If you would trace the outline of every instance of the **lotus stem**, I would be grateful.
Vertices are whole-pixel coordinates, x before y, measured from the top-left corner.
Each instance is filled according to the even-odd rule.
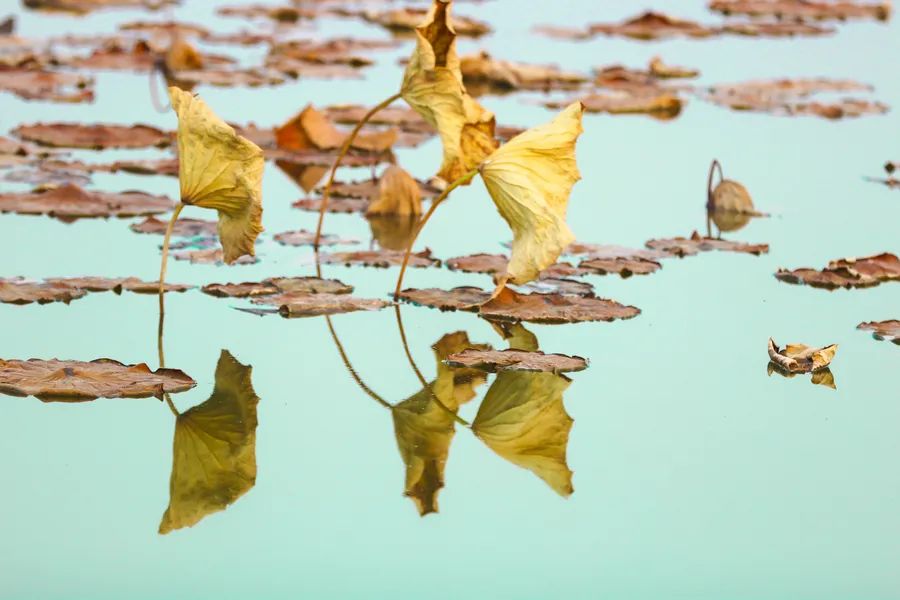
[[[722,167],[717,159],[713,159],[709,170],[707,188],[707,209],[709,210],[713,209],[713,182],[714,172],[718,170],[720,183],[724,178]]]
[[[424,226],[434,213],[436,209],[448,196],[454,189],[469,182],[480,170],[477,167],[451,183],[432,203],[429,209],[418,223],[416,230],[407,246],[396,285],[393,297],[394,301],[398,301],[406,268],[407,268],[413,246]]]
[[[181,416],[179,412],[168,394],[165,394],[164,397],[166,403],[173,415],[177,418]]]
[[[332,338],[337,348],[344,365],[354,380],[363,392],[379,404],[388,409],[392,409],[393,406],[370,388],[365,383],[360,377],[350,362],[348,357],[335,331],[329,315],[325,315],[326,322]]]
[[[164,315],[164,302],[163,298],[165,289],[164,283],[167,267],[167,263],[170,240],[176,222],[185,205],[183,203],[179,203],[174,210],[167,227],[163,243],[159,283],[159,301],[160,315]]]
[[[344,141],[339,150],[330,172],[329,177],[323,190],[313,248],[318,251],[324,218],[328,206],[330,195],[330,191],[334,181],[337,170],[343,159],[349,151],[351,145],[364,125],[377,113],[388,106],[401,97],[401,94],[398,92],[376,105],[366,113],[354,127]]]

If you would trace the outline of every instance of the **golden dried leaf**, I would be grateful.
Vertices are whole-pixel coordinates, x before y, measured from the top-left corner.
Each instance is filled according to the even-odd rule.
[[[368,215],[366,218],[369,224],[373,239],[380,248],[387,250],[404,251],[412,243],[418,227],[418,218],[414,215]]]
[[[34,396],[45,401],[57,401],[76,402],[101,398],[141,398],[154,396],[160,398],[166,393],[176,393],[188,390],[196,385],[195,381],[180,370],[162,368],[152,372],[146,364],[128,365],[109,359],[99,359],[89,362],[75,361],[30,359],[26,361],[0,359],[0,393],[17,396]]]
[[[535,371],[559,373],[565,372],[580,371],[587,368],[587,360],[581,357],[558,354],[548,354],[538,351],[502,350],[504,351],[471,349],[449,355],[446,360],[447,365],[454,367],[468,367],[491,372],[516,371]]]
[[[809,372],[823,369],[829,366],[839,346],[835,344],[819,348],[814,348],[801,344],[789,344],[782,349],[777,346],[771,337],[768,342],[768,353],[771,361],[780,367],[790,372]]]
[[[279,148],[296,151],[313,149],[324,150],[331,150],[339,148],[345,141],[348,134],[337,129],[324,112],[316,110],[312,105],[307,105],[303,110],[275,130],[275,139]],[[357,135],[350,146],[360,150],[374,152],[384,152],[389,150],[397,140],[397,130],[388,130]]]
[[[257,471],[255,453],[258,397],[252,386],[252,367],[241,364],[226,350],[222,350],[216,369],[214,389],[209,399],[179,415],[176,420],[173,447],[173,462],[170,480],[170,500],[159,527],[159,534],[165,534],[176,529],[193,526],[208,515],[225,509],[252,488],[255,483]]]
[[[366,215],[421,215],[421,193],[419,183],[403,169],[396,165],[391,165],[382,173],[378,183],[377,192],[373,194],[372,199],[366,211]]]
[[[262,151],[255,144],[239,136],[200,99],[175,87],[169,87],[170,101],[178,117],[178,143],[180,170],[181,199],[183,203],[217,210],[219,215],[218,233],[222,244],[224,262],[231,264],[243,255],[255,256],[254,243],[263,228],[261,223],[262,209],[261,187],[264,162]]]
[[[175,72],[185,70],[198,70],[204,68],[204,61],[203,57],[197,49],[179,36],[176,36],[168,48],[164,56],[164,62],[167,69],[171,72]]]
[[[401,94],[404,100],[438,131],[443,145],[443,161],[437,176],[448,182],[454,181],[473,169],[497,147],[494,115],[469,96],[464,86],[455,44],[456,34],[450,19],[450,1],[433,0],[433,4],[424,21],[416,30],[417,45],[404,73]]]
[[[530,471],[547,483],[556,492],[564,497],[573,494],[572,473],[567,464],[566,455],[569,435],[573,422],[563,406],[563,394],[570,384],[570,380],[554,373],[536,372],[501,372],[489,389],[472,424],[472,430],[489,448],[506,460]]]
[[[514,234],[507,274],[512,283],[525,283],[537,277],[542,270],[554,264],[566,246],[575,239],[565,220],[571,188],[580,178],[575,155],[576,140],[583,130],[581,123],[584,107],[579,103],[573,103],[549,123],[530,129],[507,142],[487,158],[480,168],[481,175],[498,210]]]

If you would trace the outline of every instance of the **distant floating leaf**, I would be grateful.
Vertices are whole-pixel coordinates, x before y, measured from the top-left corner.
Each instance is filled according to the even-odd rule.
[[[538,371],[559,373],[584,370],[587,366],[587,361],[580,357],[561,354],[548,354],[538,351],[530,352],[515,350],[496,351],[492,350],[466,350],[447,357],[446,363],[453,367],[470,367],[491,372],[514,371]]]
[[[900,259],[895,255],[888,253],[884,253],[867,257],[853,258],[845,258],[830,261],[826,268],[821,271],[809,268],[803,268],[791,270],[780,269],[774,276],[779,280],[789,283],[809,285],[813,287],[828,289],[873,287],[883,282],[900,280]]]
[[[351,294],[354,287],[334,279],[323,279],[316,277],[277,277],[266,279],[260,282],[247,282],[235,284],[210,284],[203,286],[202,291],[207,294],[219,297],[251,297],[275,295],[283,293],[302,294],[316,294],[320,293],[335,294]],[[269,304],[280,304],[280,300],[273,302],[262,302]]]
[[[180,250],[172,253],[172,256],[175,260],[188,261],[192,264],[215,265],[233,264],[234,265],[250,265],[259,262],[259,257],[248,255],[243,255],[230,263],[226,261],[224,252],[222,248],[214,247],[190,250]]]
[[[834,376],[831,370],[827,366],[825,368],[813,371],[811,375],[811,383],[814,385],[820,385],[832,389],[836,389],[836,385]],[[792,372],[779,366],[777,363],[770,361],[767,365],[767,373],[770,377],[774,372],[785,378],[792,378],[796,376],[806,374],[801,372]]]
[[[564,71],[555,66],[534,65],[495,59],[486,52],[482,51],[478,53],[460,57],[460,67],[465,85],[472,93],[487,92],[502,92],[514,90],[536,90],[545,91],[577,88],[588,81],[587,77],[580,73]]]
[[[814,348],[801,344],[789,344],[783,348],[779,348],[771,337],[768,343],[768,353],[771,361],[783,369],[793,373],[800,372],[810,372],[826,368],[831,362],[838,348],[836,344],[819,348]]]
[[[400,292],[399,299],[414,304],[438,309],[442,311],[451,311],[460,310],[477,312],[480,305],[490,299],[490,293],[478,288],[467,286],[462,286],[447,290],[434,288],[420,289],[407,289]]]
[[[291,318],[317,316],[360,311],[377,311],[391,304],[387,301],[354,297],[348,294],[288,292],[272,296],[260,296],[253,299],[253,303],[278,306],[279,313],[284,317]]]
[[[88,149],[97,150],[112,148],[144,148],[169,146],[171,142],[170,134],[154,127],[143,125],[134,125],[130,126],[102,124],[52,123],[39,123],[32,125],[21,125],[14,129],[13,133],[23,139],[51,147]]]
[[[165,213],[173,209],[175,204],[165,196],[156,196],[137,191],[113,192],[87,191],[73,184],[67,184],[56,188],[26,192],[6,193],[0,194],[0,212],[10,212],[29,215],[47,215],[67,222],[82,218],[133,217]]]
[[[421,29],[423,21],[431,15],[426,9],[411,7],[406,7],[382,11],[362,11],[361,16],[367,21],[381,25],[393,31],[400,32],[413,32]],[[449,25],[455,34],[473,37],[478,37],[491,32],[491,28],[487,23],[463,16],[453,18],[452,24],[448,21]],[[445,0],[436,0],[446,4],[450,4]]]
[[[0,279],[0,302],[12,304],[28,304],[36,302],[40,304],[55,302],[63,302],[67,304],[73,300],[81,298],[86,295],[87,291],[57,282],[30,282],[17,279]]]
[[[493,319],[534,322],[541,323],[570,323],[590,321],[611,321],[619,319],[630,319],[641,313],[636,307],[622,305],[615,301],[601,298],[550,294],[519,294],[505,287],[496,297],[481,306],[479,312],[484,318]]]
[[[252,368],[239,363],[228,351],[222,350],[215,373],[215,386],[209,399],[179,415],[176,420],[173,447],[173,462],[170,480],[170,500],[159,527],[159,534],[165,534],[176,529],[193,526],[208,515],[226,508],[252,488],[256,480],[257,470],[255,454],[258,397],[252,386]]]
[[[280,244],[290,246],[313,246],[315,238],[315,232],[303,230],[297,231],[287,231],[276,234],[272,237]],[[358,244],[358,240],[340,237],[332,234],[324,234],[320,237],[319,246],[341,245]]]
[[[339,148],[344,142],[349,134],[337,129],[325,114],[308,105],[299,113],[275,130],[276,143],[280,148],[296,151],[311,150],[331,150]],[[397,133],[394,129],[387,131],[357,135],[351,145],[355,149],[373,152],[385,152],[392,147],[397,138]]]
[[[319,254],[319,260],[324,264],[342,264],[346,266],[358,265],[371,267],[384,268],[401,265],[404,257],[404,251],[383,249],[381,250],[374,250]],[[431,250],[427,249],[410,255],[408,266],[421,268],[441,266],[441,260],[432,257]]]
[[[702,252],[715,250],[750,254],[758,256],[769,252],[769,244],[750,244],[701,236],[696,230],[689,238],[678,237],[674,238],[652,239],[646,242],[647,248],[663,251],[672,255],[682,257],[695,255]]]
[[[364,213],[367,209],[369,205],[369,198],[336,198],[330,198],[327,208],[327,212],[332,213]],[[320,209],[322,199],[318,197],[314,198],[303,198],[293,203],[292,207],[307,211],[318,212]]]
[[[142,8],[154,10],[160,9],[167,5],[176,4],[179,0],[23,0],[23,4],[27,9],[68,12],[79,14],[85,14],[97,10],[111,8],[129,8],[133,9]]]
[[[729,16],[734,15],[745,15],[755,17],[772,17],[788,21],[805,21],[837,20],[842,21],[853,18],[868,18],[887,21],[891,13],[891,3],[887,1],[872,2],[840,1],[824,2],[813,0],[710,0],[709,5],[710,10]]]
[[[586,112],[593,113],[626,114],[646,114],[664,120],[672,119],[680,114],[683,102],[675,93],[664,91],[655,91],[651,93],[634,93],[623,91],[617,91],[612,93],[600,94],[592,94],[575,99],[582,103]],[[559,108],[564,106],[572,100],[564,100],[562,101],[549,101],[544,104],[550,108]]]
[[[146,364],[128,365],[109,359],[99,359],[89,362],[75,361],[30,359],[26,361],[0,359],[0,393],[17,396],[34,396],[45,401],[57,401],[76,402],[101,398],[140,398],[154,396],[161,399],[164,393],[176,393],[185,391],[195,386],[196,382],[182,371],[173,369],[160,369],[152,372]]]
[[[873,337],[879,340],[889,341],[894,343],[900,345],[900,320],[895,319],[878,322],[865,322],[858,325],[858,329],[865,330],[871,330]]]
[[[94,98],[94,80],[86,76],[74,73],[27,69],[9,69],[0,71],[0,91],[8,91],[25,100],[39,100],[63,103],[71,103],[92,102]]]
[[[589,30],[592,35],[601,34],[612,36],[620,36],[644,40],[661,39],[676,37],[700,38],[712,36],[717,32],[713,29],[692,21],[680,19],[656,12],[648,11],[618,24],[593,24],[589,26]]]
[[[172,235],[178,237],[213,236],[217,235],[217,224],[215,221],[187,218],[179,218],[175,223]],[[151,216],[138,223],[133,223],[129,228],[136,233],[164,235],[168,224],[167,221],[160,220]]]

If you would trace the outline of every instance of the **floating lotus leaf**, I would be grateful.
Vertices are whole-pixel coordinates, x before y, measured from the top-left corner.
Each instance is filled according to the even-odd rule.
[[[258,397],[252,386],[252,368],[239,363],[228,351],[222,350],[215,373],[215,386],[209,399],[179,415],[176,419],[173,446],[173,462],[170,480],[170,500],[159,527],[160,534],[195,525],[208,515],[225,509],[252,488],[255,483],[257,471],[255,453]]]
[[[435,288],[402,290],[399,295],[400,299],[414,304],[438,309],[442,311],[451,311],[460,310],[477,312],[480,306],[490,299],[490,293],[482,289],[469,286],[462,286],[447,290]]]
[[[319,261],[325,264],[342,264],[346,266],[358,265],[371,267],[384,268],[401,265],[404,257],[404,251],[389,250],[384,249],[380,250],[374,250],[319,254]],[[427,249],[410,255],[408,266],[417,268],[436,267],[441,266],[441,261],[431,256],[431,249]]]
[[[858,329],[872,331],[872,336],[879,340],[891,341],[896,344],[900,345],[900,320],[889,320],[877,322],[865,322],[858,325]]]
[[[222,248],[212,247],[192,250],[182,250],[172,253],[172,256],[175,260],[188,261],[192,264],[215,265],[233,264],[236,265],[251,265],[260,261],[256,256],[244,255],[229,263]]]
[[[296,151],[313,149],[318,150],[331,150],[339,148],[350,135],[337,129],[325,114],[308,105],[303,110],[280,127],[275,130],[276,142],[279,148]],[[394,129],[387,131],[357,135],[351,144],[354,149],[374,152],[384,152],[390,150],[397,138],[397,133]]]
[[[628,114],[646,114],[664,120],[672,119],[680,114],[683,104],[682,100],[674,93],[660,90],[649,93],[634,93],[623,91],[601,94],[596,93],[575,99],[583,104],[584,110],[591,113]],[[569,104],[572,100],[549,101],[544,104],[549,108],[560,108]]]
[[[171,235],[178,237],[213,236],[217,234],[217,224],[215,221],[187,218],[180,218],[176,221]],[[151,216],[140,222],[130,225],[130,229],[137,233],[164,235],[168,224],[168,222]]]
[[[422,21],[431,17],[432,13],[424,9],[413,7],[407,7],[382,11],[365,11],[360,15],[367,21],[381,25],[393,31],[400,32],[412,32],[422,30]],[[452,28],[454,33],[464,36],[477,37],[491,32],[491,27],[486,23],[464,16],[453,19]],[[449,5],[451,0],[435,0]]]
[[[477,89],[485,92],[494,91],[506,91],[519,89],[544,91],[576,88],[587,82],[588,78],[580,73],[564,71],[555,66],[536,65],[493,59],[485,50],[475,54],[460,57],[460,68],[465,85],[470,91]]]
[[[900,280],[900,260],[895,254],[883,253],[878,255],[856,258],[847,258],[830,261],[825,269],[819,270],[804,268],[789,270],[781,269],[775,274],[776,278],[787,283],[804,284],[814,287],[828,289],[873,287],[883,282]]]
[[[486,303],[481,305],[479,311],[484,318],[493,319],[547,323],[570,323],[590,321],[611,321],[619,319],[630,319],[640,314],[640,310],[632,306],[626,306],[612,300],[594,297],[546,294],[519,294],[505,287],[499,294]]]
[[[871,2],[839,1],[822,2],[814,0],[711,0],[708,5],[711,10],[727,15],[746,15],[754,17],[774,17],[780,19],[802,21],[838,20],[842,21],[853,18],[865,18],[881,20],[887,20],[891,13],[891,3],[887,1]]]
[[[587,362],[584,358],[559,354],[548,354],[538,351],[529,352],[516,350],[467,350],[447,356],[446,363],[451,367],[469,367],[492,372],[515,371],[537,371],[559,373],[563,372],[580,371],[587,368]]]
[[[143,125],[123,126],[125,125],[62,123],[40,123],[32,125],[21,125],[14,129],[13,133],[23,139],[49,147],[72,148],[99,150],[110,148],[130,148],[167,147],[171,142],[170,134],[154,127]]]
[[[0,91],[8,91],[25,100],[39,100],[63,103],[71,103],[92,102],[94,98],[94,80],[86,76],[74,73],[27,69],[9,69],[0,71]]]
[[[256,304],[273,304],[279,306],[278,312],[284,317],[291,318],[317,316],[360,311],[377,311],[391,304],[387,301],[354,297],[346,294],[310,293],[285,293],[274,296],[264,296],[253,299]]]
[[[814,348],[801,344],[789,344],[783,348],[779,348],[771,337],[768,343],[768,352],[770,360],[782,369],[792,373],[803,372],[810,372],[826,368],[831,362],[839,346],[835,344],[819,348]]]
[[[758,256],[769,252],[769,244],[750,244],[701,236],[698,232],[694,231],[689,238],[678,237],[674,238],[652,239],[646,242],[647,249],[659,250],[679,257],[692,256],[700,252],[716,250],[750,254]]]
[[[128,365],[106,358],[87,362],[78,361],[30,359],[26,361],[0,359],[0,393],[18,396],[34,396],[45,401],[57,401],[76,402],[101,398],[125,398],[162,397],[164,393],[178,393],[194,387],[197,383],[182,371],[171,369],[150,370],[146,364]]]
[[[0,302],[12,304],[28,304],[36,302],[40,304],[55,302],[63,302],[67,304],[73,300],[81,298],[88,293],[83,289],[74,288],[63,283],[53,282],[30,282],[17,279],[0,279]]]
[[[41,189],[31,192],[0,193],[0,212],[11,212],[28,215],[47,215],[65,221],[73,221],[80,218],[118,217],[122,218],[158,214],[168,212],[174,207],[174,203],[166,197],[150,195],[139,191],[109,192],[89,191],[71,183],[56,188]]]
[[[314,245],[315,237],[315,232],[303,230],[297,231],[286,231],[274,235],[273,239],[282,245],[293,246],[310,246]],[[358,240],[340,237],[332,234],[325,234],[319,237],[319,246],[341,245],[358,244]]]
[[[267,296],[285,293],[294,294],[351,294],[354,287],[334,279],[324,279],[316,277],[276,277],[257,282],[248,282],[233,284],[210,284],[203,286],[202,291],[210,295],[220,297],[246,297]],[[280,305],[281,300],[271,301],[261,300],[260,303]]]

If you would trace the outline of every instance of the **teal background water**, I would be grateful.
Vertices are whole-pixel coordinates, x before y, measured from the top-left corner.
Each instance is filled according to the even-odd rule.
[[[404,473],[389,413],[359,391],[338,357],[323,319],[261,318],[232,309],[243,303],[192,292],[167,297],[166,362],[198,379],[197,388],[173,398],[180,411],[204,401],[212,389],[215,364],[223,347],[252,368],[258,406],[257,485],[225,511],[162,537],[155,532],[168,500],[174,418],[157,400],[101,400],[80,404],[45,404],[33,398],[0,397],[4,486],[0,499],[0,598],[646,598],[887,599],[900,597],[900,514],[898,348],[854,329],[860,321],[900,318],[900,285],[834,293],[780,283],[771,276],[779,267],[822,266],[831,258],[899,250],[900,195],[863,179],[897,156],[898,113],[841,121],[736,113],[691,99],[680,118],[664,123],[644,117],[587,116],[578,154],[584,179],[574,187],[568,220],[581,240],[639,246],[648,238],[684,235],[704,226],[705,171],[714,156],[750,190],[759,209],[772,213],[731,237],[772,245],[763,257],[713,253],[674,262],[648,278],[590,277],[600,295],[642,308],[639,318],[610,324],[531,326],[544,350],[587,356],[591,368],[573,375],[564,403],[575,421],[567,451],[576,493],[564,500],[533,475],[501,459],[461,428],[452,443],[438,514],[421,518],[403,492]],[[460,39],[461,53],[484,47],[498,58],[557,63],[575,71],[618,62],[641,67],[657,53],[670,63],[700,68],[704,84],[784,75],[853,78],[876,86],[873,97],[897,107],[900,88],[890,57],[900,52],[899,23],[850,22],[829,38],[784,40],[723,38],[646,43],[606,38],[576,44],[531,34],[532,25],[618,20],[639,10],[629,2],[494,0],[455,8],[492,23],[496,33],[477,41]],[[103,358],[156,365],[156,298],[94,293],[69,305],[0,306],[0,358]],[[133,275],[152,280],[158,271],[158,236],[134,235],[123,220],[63,223],[48,218],[1,215],[2,276]],[[234,122],[280,123],[307,103],[376,102],[395,91],[408,45],[378,54],[364,82],[302,80],[272,89],[198,89],[219,115]],[[0,94],[0,130],[39,120],[143,122],[174,129],[175,115],[152,110],[145,75],[100,73],[93,105],[28,103]],[[336,316],[334,324],[360,376],[383,396],[397,402],[421,389],[404,356],[392,310]],[[479,183],[456,192],[421,238],[439,258],[499,250],[510,234]],[[266,236],[257,266],[213,267],[170,261],[168,280],[198,284],[313,272],[309,251],[281,247]],[[838,390],[766,374],[766,339],[840,345],[833,367]],[[429,378],[435,369],[430,346],[445,333],[465,329],[473,341],[505,346],[487,323],[476,316],[403,307],[412,353]],[[118,22],[147,17],[141,12],[111,11],[80,18],[31,14],[6,0],[23,36],[112,32]],[[264,194],[266,234],[315,225],[315,216],[289,207],[303,192],[273,166],[267,166]],[[482,98],[501,123],[529,126],[551,118],[536,94]],[[355,284],[360,295],[383,297],[392,289],[397,270],[325,267],[325,274]],[[174,178],[96,174],[97,189],[137,189],[177,196]],[[406,277],[409,286],[490,285],[488,277],[415,269]],[[437,139],[397,155],[411,173],[425,178],[436,170],[441,151]],[[385,31],[350,20],[322,19],[307,28],[310,35],[386,37]],[[251,24],[212,16],[217,2],[190,2],[168,14],[227,30]],[[369,240],[368,224],[357,216],[329,215],[325,230]],[[701,2],[654,1],[643,5],[713,22]],[[106,152],[99,160],[158,152]],[[471,420],[477,401],[460,413]],[[189,208],[184,216],[209,217]]]

